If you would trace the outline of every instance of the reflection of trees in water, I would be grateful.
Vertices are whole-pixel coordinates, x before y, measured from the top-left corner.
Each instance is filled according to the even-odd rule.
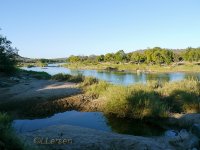
[[[107,121],[107,125],[111,127],[112,131],[115,132],[123,134],[128,134],[140,136],[158,136],[163,134],[165,130],[161,127],[157,125],[154,125],[151,123],[139,120],[135,120],[126,118],[117,118],[113,116],[110,116],[106,115],[105,117]]]
[[[83,71],[74,69],[69,70],[71,71],[71,75],[74,75],[83,74]]]
[[[156,80],[169,82],[170,80],[170,74],[166,74],[168,73],[164,74],[146,74],[146,81],[149,81]]]
[[[98,76],[101,75],[99,76],[103,78],[100,78],[107,81],[111,81],[112,77],[112,73],[104,71],[105,72],[101,71],[103,72],[98,72]]]
[[[184,79],[192,78],[200,80],[200,74],[198,73],[157,73],[153,74],[139,73],[141,74],[123,72],[105,71],[87,70],[76,70],[71,69],[70,72],[70,74],[75,75],[82,74],[86,76],[92,76],[102,80],[104,80],[115,83],[124,85],[125,84],[137,83],[140,82],[145,83],[146,81],[150,81],[154,80],[167,82],[172,81],[180,80],[186,78]]]
[[[135,74],[132,74],[133,81],[136,83],[141,82],[143,82],[143,78],[142,80],[143,74],[139,74],[133,73]]]

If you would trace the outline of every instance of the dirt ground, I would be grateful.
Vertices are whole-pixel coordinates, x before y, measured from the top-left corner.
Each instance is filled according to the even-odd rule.
[[[46,100],[52,98],[58,98],[71,95],[77,94],[81,92],[80,89],[77,88],[76,84],[67,82],[59,82],[51,80],[41,80],[30,78],[32,79],[20,79],[19,81],[16,79],[15,78],[16,81],[9,80],[5,78],[4,79],[0,79],[10,85],[6,86],[0,86],[0,104],[6,102],[26,100],[31,100],[35,99],[40,100]]]

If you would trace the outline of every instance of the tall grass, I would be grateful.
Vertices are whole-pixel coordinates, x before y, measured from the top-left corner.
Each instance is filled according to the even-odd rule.
[[[110,84],[104,81],[99,81],[95,83],[90,86],[85,88],[86,94],[86,95],[90,96],[94,99],[100,98],[98,97],[103,94],[105,92],[106,92],[109,87],[110,86],[111,86]]]
[[[111,114],[115,115],[119,117],[127,117],[131,118],[142,119],[146,117],[153,117],[155,118],[162,117],[160,118],[167,117],[172,113],[196,113],[200,112],[200,81],[193,79],[186,79],[186,80],[174,82],[165,82],[155,81],[147,82],[147,84],[139,84],[128,86],[111,85],[104,81],[100,81],[89,86],[85,87],[85,92],[90,95],[94,98],[102,98],[105,102],[103,108],[103,112],[106,114]]]
[[[53,75],[52,78],[53,80],[64,81],[72,82],[77,83],[84,81],[84,76],[81,74],[75,75],[73,76],[68,74],[58,73],[60,74]]]
[[[168,109],[167,105],[162,102],[158,94],[150,88],[144,85],[138,85],[134,86],[125,87],[121,86],[113,86],[108,89],[108,92],[105,93],[105,98],[106,96],[107,100],[105,104],[104,111],[107,114],[113,114],[119,117],[127,117],[141,119],[145,117],[166,117],[168,112]]]
[[[51,77],[51,75],[45,72],[39,72],[33,71],[29,71],[21,69],[20,70],[18,67],[17,72],[20,73],[26,74],[37,79],[50,79]]]
[[[11,124],[12,120],[10,116],[5,113],[0,113],[0,139],[1,145],[0,149],[13,150],[23,150],[24,148],[24,147],[20,141],[16,136],[13,130],[12,129]]]
[[[187,113],[200,112],[200,83],[198,80],[194,79],[190,78],[192,79],[186,79],[186,80],[169,83],[165,83],[163,86],[163,88],[158,89],[158,92],[163,96],[165,101],[169,106],[170,107],[172,112],[176,112],[178,113],[183,112]]]

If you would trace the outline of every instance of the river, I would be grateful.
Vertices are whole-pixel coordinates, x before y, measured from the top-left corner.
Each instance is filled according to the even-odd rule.
[[[49,73],[50,75],[54,75],[60,73],[62,73],[74,75],[81,74],[85,76],[90,76],[98,78],[96,79],[104,80],[110,83],[124,85],[128,85],[138,83],[145,83],[148,81],[155,80],[171,82],[172,81],[179,81],[188,78],[194,78],[200,80],[200,73],[187,73],[183,72],[163,73],[139,73],[121,72],[109,71],[91,70],[71,69],[66,68],[62,67],[58,67],[50,65],[52,67],[46,67],[40,68],[42,67],[38,67],[26,68],[28,67],[21,68],[27,70],[38,71],[42,72],[43,71]]]

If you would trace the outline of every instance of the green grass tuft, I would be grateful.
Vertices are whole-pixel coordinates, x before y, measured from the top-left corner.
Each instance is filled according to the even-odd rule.
[[[12,120],[10,116],[5,113],[0,113],[0,139],[1,145],[0,149],[3,148],[1,149],[12,150],[23,150],[24,148],[23,144],[20,141],[16,136],[11,126],[11,124]]]
[[[60,74],[53,75],[52,78],[53,80],[64,81],[72,82],[77,83],[84,81],[84,76],[81,74],[80,74],[73,76],[68,74],[58,73]]]

